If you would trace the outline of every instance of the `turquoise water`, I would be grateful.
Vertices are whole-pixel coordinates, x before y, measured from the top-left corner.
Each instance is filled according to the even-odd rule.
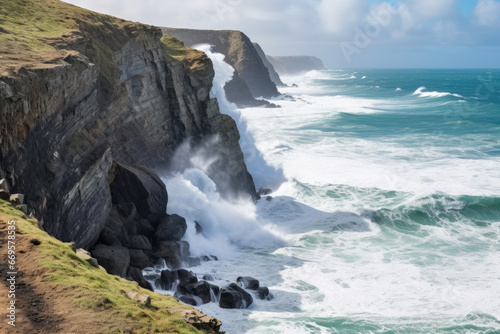
[[[283,106],[278,109],[243,109],[238,123],[243,137],[252,135],[262,158],[248,151],[248,144],[243,145],[246,162],[258,186],[267,186],[270,179],[259,174],[262,161],[282,171],[286,180],[272,195],[272,201],[261,200],[256,205],[243,201],[229,203],[220,199],[213,184],[198,167],[166,180],[168,189],[186,197],[169,201],[169,209],[203,225],[207,235],[201,240],[188,230],[188,237],[194,254],[212,252],[222,260],[192,268],[197,274],[212,273],[222,285],[241,275],[252,275],[269,287],[276,299],[269,301],[257,301],[247,310],[223,310],[212,304],[201,306],[202,310],[221,319],[227,333],[500,333],[500,70],[335,70],[309,73],[303,76],[283,78],[286,83],[299,85],[281,90],[291,97],[272,101]],[[223,110],[238,118],[237,113],[223,105]]]

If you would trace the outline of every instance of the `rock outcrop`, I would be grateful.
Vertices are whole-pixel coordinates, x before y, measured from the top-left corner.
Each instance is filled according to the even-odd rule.
[[[325,68],[322,62],[319,58],[312,56],[286,56],[280,57],[267,55],[266,57],[269,62],[273,67],[279,75],[294,75],[306,72],[313,70],[324,70]]]
[[[258,43],[253,43],[254,46],[257,52],[263,63],[268,70],[270,78],[275,84],[278,87],[285,86],[285,85],[281,80],[278,73],[275,70],[273,66],[269,61],[266,56],[263,50]]]
[[[270,78],[269,72],[251,41],[245,34],[239,31],[225,30],[201,30],[169,28],[162,28],[162,31],[179,39],[187,46],[192,46],[197,44],[206,43],[213,46],[213,51],[226,55],[225,61],[233,67],[236,73],[229,85],[229,89],[226,89],[226,94],[229,101],[239,104],[246,104],[250,101],[243,87],[246,85],[254,98],[262,97],[267,98],[279,95],[279,93],[274,82]]]
[[[246,168],[238,142],[239,134],[234,120],[219,112],[217,101],[209,97],[214,72],[211,61],[201,52],[186,48],[174,38],[163,35],[159,28],[131,22],[95,13],[55,0],[17,2],[6,0],[5,6],[17,8],[13,13],[34,26],[28,34],[5,16],[9,11],[0,12],[0,28],[10,37],[0,43],[0,179],[6,179],[11,192],[23,193],[30,212],[40,219],[40,223],[46,231],[63,241],[74,241],[79,248],[91,249],[107,222],[113,203],[109,184],[113,182],[113,166],[142,164],[156,169],[167,168],[172,162],[173,152],[188,139],[194,147],[210,138],[218,138],[208,151],[219,158],[207,171],[224,197],[243,192],[256,199],[253,181]],[[128,195],[140,217],[155,221],[148,215],[158,213],[157,203],[149,201],[138,187],[138,193]],[[35,26],[38,19],[56,28],[40,33]],[[130,240],[134,245],[147,245],[144,239]],[[18,10],[17,5],[30,7],[29,11]],[[141,184],[141,178],[129,182]]]

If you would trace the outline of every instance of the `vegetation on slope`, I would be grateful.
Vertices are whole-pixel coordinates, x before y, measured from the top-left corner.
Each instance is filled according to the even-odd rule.
[[[36,220],[25,216],[22,212],[15,209],[10,203],[0,200],[0,252],[2,259],[2,277],[6,277],[6,272],[7,238],[7,225],[9,221],[15,221],[16,229],[16,268],[18,272],[16,298],[18,313],[17,330],[25,328],[26,332],[37,332],[41,329],[53,333],[187,333],[200,333],[196,328],[186,322],[181,315],[193,309],[179,303],[172,297],[159,294],[140,288],[136,283],[108,274],[102,269],[95,268],[75,254],[68,245],[57,240],[38,228]],[[147,306],[128,298],[123,291],[136,291],[151,297],[151,305]],[[29,310],[37,303],[44,303],[43,309],[35,312]],[[53,327],[39,327],[37,323]],[[0,288],[6,289],[6,281]],[[35,296],[43,296],[38,301]],[[20,288],[30,287],[29,291]],[[23,304],[25,298],[30,299]],[[6,291],[1,291],[7,297]]]

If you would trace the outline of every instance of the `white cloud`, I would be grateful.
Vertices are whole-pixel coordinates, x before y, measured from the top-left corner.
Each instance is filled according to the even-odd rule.
[[[492,0],[480,0],[476,6],[473,11],[473,15],[476,21],[480,26],[496,28],[494,27],[500,27],[500,2]]]
[[[352,34],[354,28],[358,23],[359,25],[366,14],[366,2],[363,0],[353,0],[349,1],[341,0],[322,0],[318,7],[318,12],[320,16],[323,27],[329,33],[340,36],[343,36],[348,34]]]

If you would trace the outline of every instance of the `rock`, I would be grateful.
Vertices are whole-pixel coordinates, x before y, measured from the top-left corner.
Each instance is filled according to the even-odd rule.
[[[5,191],[7,190],[1,189],[0,190],[0,199],[5,201],[9,201],[10,200],[10,196],[9,192]]]
[[[177,269],[181,267],[183,263],[183,259],[190,255],[189,248],[189,244],[185,241],[174,242],[170,241],[164,241],[159,243],[153,255],[157,258],[161,258],[165,260],[170,269]]]
[[[137,227],[137,234],[140,234],[150,238],[154,237],[155,229],[148,220],[143,218],[135,222],[135,224]]]
[[[126,279],[134,281],[138,283],[140,287],[153,291],[154,291],[153,287],[151,285],[144,277],[141,270],[137,268],[131,266],[127,269],[126,278]]]
[[[126,294],[126,296],[132,300],[137,301],[142,304],[146,306],[150,306],[151,304],[151,297],[147,295],[143,294],[140,294],[139,292],[127,290],[126,291],[122,291]]]
[[[110,246],[122,246],[122,244],[119,239],[118,236],[117,231],[112,229],[108,227],[105,227],[101,232],[99,239],[99,243],[104,244]]]
[[[245,289],[256,290],[259,288],[259,281],[256,279],[252,277],[238,277],[237,279],[237,283]]]
[[[257,193],[259,196],[263,196],[271,194],[273,191],[271,189],[265,188],[260,188]]]
[[[273,197],[271,196],[267,196],[266,199],[266,201],[272,201]]]
[[[196,234],[201,234],[203,233],[203,229],[201,225],[196,221],[194,221],[195,225]]]
[[[151,267],[154,265],[153,264],[149,257],[143,250],[139,249],[129,249],[130,261],[130,265],[131,267],[135,267],[141,269],[141,270],[147,267]]]
[[[214,334],[219,333],[223,333],[219,331],[222,324],[220,321],[210,316],[204,314],[200,311],[196,309],[179,309],[178,311],[181,315],[184,321],[192,325],[199,330],[208,333],[212,333]]]
[[[72,251],[76,253],[76,246],[74,242],[65,242],[64,244],[68,246]]]
[[[26,204],[19,204],[21,205],[16,205],[15,208],[21,211],[26,215],[28,215],[28,208]]]
[[[143,166],[129,166],[114,162],[110,172],[112,180],[110,186],[113,203],[126,203],[130,202],[134,204],[140,216],[147,219],[151,215],[156,215],[165,213],[168,200],[167,190],[164,184],[155,172]]]
[[[126,242],[123,243],[123,246],[134,249],[151,250],[152,246],[150,241],[146,236],[140,235],[131,235]]]
[[[178,297],[179,301],[180,301],[186,304],[193,306],[197,306],[197,302],[195,298],[192,296],[183,295]]]
[[[262,300],[270,300],[274,298],[267,287],[260,287],[256,290],[258,298]]]
[[[174,214],[163,218],[160,222],[155,233],[155,239],[160,242],[163,241],[180,241],[184,235],[187,229],[186,220],[182,217]]]
[[[96,258],[101,265],[105,268],[107,272],[113,275],[117,275],[123,277],[125,277],[128,268],[130,264],[130,258],[129,251],[126,247],[112,246],[107,246],[102,244],[98,244],[91,252],[92,256]]]
[[[11,194],[9,200],[13,205],[18,205],[25,204],[24,200],[24,196],[25,195],[17,193],[19,194]]]
[[[203,275],[202,279],[206,281],[214,281],[214,277],[213,276],[209,274],[204,274],[206,275]]]
[[[178,276],[176,271],[166,270],[162,270],[160,278],[158,283],[162,290],[172,290],[176,285],[177,284]]]
[[[91,254],[87,251],[83,249],[79,248],[76,251],[76,255],[87,262],[94,267],[99,268],[99,264],[97,259],[91,256]]]
[[[227,287],[222,289],[220,295],[219,306],[222,308],[231,308],[238,309],[245,308],[249,307],[252,303],[253,299],[250,294],[234,283],[232,283]]]
[[[275,70],[273,66],[268,60],[264,52],[258,43],[253,43],[254,46],[260,58],[268,70],[270,77],[270,78],[277,87],[280,87],[285,86],[278,74]]]
[[[212,296],[216,297],[219,293],[219,287],[215,285],[209,283],[205,281],[198,282],[194,282],[189,284],[183,285],[177,285],[177,293],[180,295],[184,295],[195,296],[201,299],[201,304],[205,304],[216,300],[212,300]]]
[[[4,190],[8,193],[10,193],[10,188],[8,184],[6,179],[1,179],[0,182],[0,190]]]

